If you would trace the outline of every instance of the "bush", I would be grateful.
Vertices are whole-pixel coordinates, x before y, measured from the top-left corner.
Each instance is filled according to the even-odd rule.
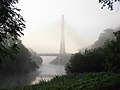
[[[66,64],[65,69],[67,73],[77,73],[92,72],[98,72],[105,71],[109,72],[120,73],[120,31],[116,31],[118,32],[114,32],[114,35],[116,39],[114,40],[107,40],[105,43],[103,47],[96,48],[94,49],[86,50],[82,53],[80,52],[73,55],[68,63]]]
[[[103,49],[101,48],[95,48],[97,49],[85,50],[86,51],[82,53],[80,52],[73,55],[72,56],[69,62],[69,63],[66,64],[65,69],[67,73],[77,73],[92,72],[99,72],[104,71],[104,67],[103,69],[102,64],[104,63],[105,55],[103,52]]]
[[[42,82],[38,84],[24,87],[23,88],[7,89],[10,90],[119,90],[120,88],[120,75],[110,73],[106,73],[102,72],[100,73],[89,73],[77,74],[73,74],[61,76],[59,78],[59,76],[52,79],[51,81],[47,82]]]

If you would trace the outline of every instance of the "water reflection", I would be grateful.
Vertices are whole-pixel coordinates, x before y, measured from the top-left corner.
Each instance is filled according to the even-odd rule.
[[[40,72],[42,72],[41,75],[58,75],[65,74],[64,66],[59,65],[45,64],[46,65],[42,65],[40,69]]]
[[[36,77],[36,80],[32,82],[32,84],[39,83],[41,81],[48,81],[52,79],[52,78],[56,76],[60,76],[65,74],[65,70],[63,65],[53,65],[48,63],[50,62],[56,57],[42,57],[43,59],[43,63],[39,70],[38,70],[40,74],[38,75],[40,76]]]

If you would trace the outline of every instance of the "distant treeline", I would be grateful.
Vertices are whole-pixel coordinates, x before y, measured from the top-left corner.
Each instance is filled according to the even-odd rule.
[[[105,29],[104,32],[100,33],[100,34],[97,41],[94,42],[93,45],[91,45],[85,48],[79,49],[80,52],[83,52],[87,49],[92,49],[100,47],[102,47],[106,41],[107,40],[112,40],[113,39],[114,41],[115,37],[113,33],[114,32],[118,31],[119,29],[120,28],[114,29],[112,29],[108,28],[110,29]],[[64,65],[69,62],[71,56],[69,55],[64,55],[62,58],[60,57],[59,56],[54,59],[51,63],[52,64]]]
[[[12,58],[7,56],[3,58],[1,65],[0,72],[0,88],[5,87],[19,86],[28,85],[32,82],[31,81],[35,80],[35,79],[38,74],[37,70],[42,63],[42,61],[41,57],[38,56],[37,53],[33,52],[35,51],[30,52],[22,43],[20,40],[17,42],[17,46],[18,50],[16,54],[13,54]],[[9,46],[11,42],[12,43],[11,41],[9,44]]]
[[[76,53],[72,55],[68,63],[67,63],[65,68],[67,73],[77,73],[94,72],[103,72],[103,71],[105,72],[120,73],[120,28],[118,28],[114,30],[112,29],[108,29],[104,30],[104,33],[101,33],[97,41],[91,46],[87,49],[87,48],[83,51],[79,51],[79,53]]]
[[[31,49],[29,49],[30,53],[31,53],[31,57],[32,61],[34,61],[38,66],[42,65],[43,60],[42,59],[40,56],[41,55],[39,55],[34,51]]]

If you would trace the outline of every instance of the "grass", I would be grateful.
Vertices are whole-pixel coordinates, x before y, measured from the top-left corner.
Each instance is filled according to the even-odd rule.
[[[107,73],[101,72],[103,73],[90,73],[76,74],[72,75],[74,74],[69,75],[59,76],[57,78],[57,76],[50,81],[48,82],[41,82],[38,84],[27,86],[17,88],[5,89],[3,90],[120,90],[120,75],[118,74]]]

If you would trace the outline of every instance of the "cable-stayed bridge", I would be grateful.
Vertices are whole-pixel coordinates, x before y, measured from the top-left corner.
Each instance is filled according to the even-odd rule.
[[[59,53],[39,53],[40,56],[58,56],[67,55],[71,55],[73,53],[61,53],[63,54]]]
[[[71,55],[73,53],[66,53],[65,48],[65,42],[64,29],[64,15],[62,15],[61,22],[61,35],[60,48],[60,52],[58,53],[39,53],[40,56],[58,56],[62,57],[64,55]]]

